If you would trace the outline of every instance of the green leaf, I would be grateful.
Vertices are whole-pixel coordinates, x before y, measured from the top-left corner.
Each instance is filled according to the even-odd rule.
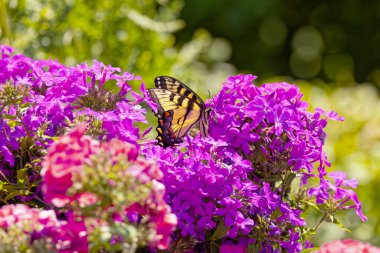
[[[19,169],[17,172],[17,184],[20,185],[25,185],[28,180],[27,172],[27,168],[22,168],[24,169]]]
[[[224,223],[224,221],[220,221],[214,233],[213,234],[210,238],[211,242],[212,241],[224,238],[227,234],[227,233],[230,228],[231,227],[227,227]]]
[[[22,104],[21,103],[20,108],[24,109],[27,108],[28,108],[32,105],[28,102]]]
[[[306,204],[312,207],[318,211],[322,212],[320,208],[314,203],[309,201],[302,200],[301,202]]]
[[[19,122],[15,120],[9,120],[7,124],[8,124],[9,127],[13,128],[17,126],[21,125],[20,122]]]
[[[352,231],[347,228],[335,217],[333,217],[332,223],[333,223],[337,225],[342,229],[347,232],[352,233]]]
[[[6,119],[11,120],[16,119],[16,116],[15,115],[3,114],[2,117],[4,117]]]
[[[18,190],[11,192],[5,197],[5,201],[7,201],[17,196],[26,196],[31,194],[31,192],[27,190]]]
[[[314,248],[309,248],[301,251],[300,253],[310,253],[319,249],[319,247],[312,247]]]

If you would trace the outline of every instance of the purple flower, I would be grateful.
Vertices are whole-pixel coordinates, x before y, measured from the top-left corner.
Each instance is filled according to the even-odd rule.
[[[216,226],[216,222],[213,220],[214,216],[213,214],[215,210],[215,206],[211,201],[210,203],[206,203],[203,205],[199,206],[199,208],[195,210],[195,214],[200,216],[201,218],[198,220],[197,225],[202,229],[211,229],[215,227]]]
[[[236,245],[225,244],[220,247],[220,253],[229,253],[233,252],[238,253],[245,253],[247,249],[247,248],[243,246],[237,245]]]
[[[11,152],[8,148],[7,146],[2,145],[1,147],[0,145],[0,150],[4,160],[4,162],[8,162],[11,167],[13,167],[15,163],[15,160],[12,153]]]
[[[230,133],[235,136],[239,136],[231,143],[233,147],[241,147],[244,153],[248,155],[250,154],[250,146],[249,142],[255,142],[259,140],[259,136],[255,133],[251,133],[251,130],[248,124],[244,124],[241,130],[240,130],[234,127],[230,129]]]
[[[331,172],[329,175],[330,178],[334,179],[335,183],[335,186],[338,187],[344,186],[356,189],[358,183],[356,179],[352,179],[348,180],[346,179],[347,177],[346,173],[342,172]]]
[[[232,226],[234,223],[234,221],[238,214],[239,213],[238,210],[242,205],[239,201],[231,199],[232,198],[225,198],[218,202],[220,203],[217,203],[223,207],[216,209],[216,211],[215,213],[220,216],[224,216],[225,217],[224,220],[226,226]]]
[[[249,218],[245,218],[245,217],[241,212],[237,212],[236,215],[235,219],[234,224],[227,234],[230,238],[235,238],[239,235],[238,234],[239,231],[245,235],[248,235],[251,231],[252,226],[255,224],[253,220]]]
[[[187,235],[194,236],[199,239],[204,238],[206,229],[214,229],[217,225],[216,216],[223,217],[224,223],[234,229],[231,233],[232,237],[238,231],[248,231],[250,219],[241,217],[237,218],[243,205],[237,198],[244,197],[245,185],[249,183],[247,173],[253,170],[248,161],[243,159],[237,154],[228,150],[223,141],[217,141],[211,138],[202,139],[199,136],[193,139],[189,138],[181,145],[187,151],[182,153],[181,149],[164,149],[156,146],[147,148],[143,150],[147,158],[158,161],[160,167],[164,174],[163,182],[166,186],[167,190],[166,198],[172,203],[173,212],[177,215],[179,221],[178,225],[179,233],[183,236]],[[253,187],[252,190],[258,190]]]
[[[278,221],[288,221],[294,226],[305,226],[306,224],[305,220],[304,220],[301,218],[300,217],[301,211],[292,209],[285,203],[281,203],[280,208],[281,213],[282,211],[282,216],[278,218]]]
[[[357,214],[363,221],[367,221],[367,217],[363,214],[361,210],[362,206],[358,198],[356,193],[352,190],[346,188],[356,188],[357,184],[357,181],[353,179],[349,180],[346,179],[346,174],[342,172],[332,172],[328,175],[334,180],[334,183],[325,179],[321,179],[320,185],[309,190],[309,194],[316,197],[316,201],[320,204],[332,202],[339,209],[347,209],[354,208]],[[350,200],[354,205],[347,205]]]
[[[290,234],[289,241],[283,241],[279,244],[284,248],[288,250],[286,251],[290,253],[300,252],[302,249],[302,244],[297,241],[300,239],[300,236],[298,232],[295,232],[291,230],[290,229],[289,234]]]

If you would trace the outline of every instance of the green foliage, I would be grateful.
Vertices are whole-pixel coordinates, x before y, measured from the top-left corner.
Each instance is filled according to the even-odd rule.
[[[314,247],[312,248],[306,249],[300,252],[303,253],[312,253],[312,252],[317,250],[320,248]]]
[[[172,65],[173,57],[152,57],[152,55],[165,55],[165,48],[171,47],[174,41],[170,33],[182,27],[184,22],[175,19],[178,12],[182,5],[181,1],[163,1],[159,3],[153,0],[137,1],[26,1],[8,1],[10,38],[6,38],[12,45],[23,50],[28,56],[40,58],[57,58],[67,64],[74,64],[95,59],[139,73],[143,73],[152,68],[163,71],[167,65]]]
[[[230,46],[223,40],[214,40],[206,30],[195,31],[191,39],[180,48],[175,47],[175,41],[174,32],[184,27],[184,21],[178,19],[179,13],[183,5],[183,0],[163,0],[91,1],[77,0],[57,1],[49,0],[39,1],[13,0],[9,1],[1,0],[0,12],[4,14],[1,26],[1,44],[9,44],[22,53],[34,58],[41,59],[54,58],[68,65],[72,65],[97,59],[107,64],[113,65],[142,76],[145,82],[151,83],[156,75],[173,75],[186,82],[192,80],[192,86],[207,84],[209,87],[203,92],[207,95],[207,89],[215,92],[216,88],[211,86],[221,82],[227,76],[235,71],[234,67],[224,62],[229,58]],[[227,57],[221,58],[215,52],[215,47],[226,47]]]

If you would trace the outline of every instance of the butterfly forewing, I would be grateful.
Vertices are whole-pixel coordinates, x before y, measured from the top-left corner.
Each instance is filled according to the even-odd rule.
[[[159,76],[155,78],[155,86],[158,88],[165,89],[181,95],[195,101],[197,103],[204,106],[204,104],[201,98],[193,91],[183,83],[176,79],[172,77],[166,76]]]
[[[149,89],[148,91],[150,95],[153,100],[158,106],[158,113],[156,114],[162,114],[163,112],[175,109],[179,107],[185,108],[191,110],[198,110],[198,111],[202,110],[201,106],[197,103],[187,97],[184,96],[165,89]]]

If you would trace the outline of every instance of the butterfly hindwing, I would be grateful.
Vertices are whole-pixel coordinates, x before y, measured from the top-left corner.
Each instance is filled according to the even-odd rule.
[[[171,127],[171,131],[172,135],[176,138],[180,138],[184,136],[192,127],[195,123],[199,121],[200,117],[200,111],[196,110],[190,110],[183,108],[178,108],[173,110],[173,114],[174,114]]]
[[[189,88],[186,85],[174,78],[166,76],[160,76],[155,78],[155,84],[157,88],[153,89],[148,89],[149,95],[158,106],[156,116],[158,119],[157,135],[158,144],[164,147],[172,146],[181,142],[182,142],[182,137],[186,135],[189,130],[199,121],[200,123],[200,129],[203,137],[207,134],[208,111],[206,112],[205,106],[202,100]]]
[[[173,138],[169,132],[173,116],[173,112],[172,111],[168,111],[159,117],[159,124],[156,129],[158,135],[156,139],[158,140],[158,145],[165,147],[174,145],[182,142],[182,139],[177,139]]]

